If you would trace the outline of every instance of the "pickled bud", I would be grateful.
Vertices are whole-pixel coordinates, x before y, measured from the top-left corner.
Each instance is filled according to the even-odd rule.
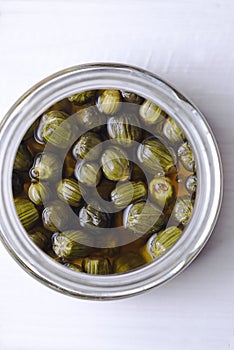
[[[43,153],[37,154],[35,158],[34,157],[34,162],[30,172],[31,177],[37,180],[57,180],[61,175],[61,162],[58,156],[55,154],[48,152],[47,153]]]
[[[27,199],[22,198],[18,198],[16,199],[15,200],[15,206],[18,217],[25,229],[28,230],[32,228],[38,220],[39,219],[39,215],[37,210],[34,205],[34,204]]]
[[[83,184],[88,186],[93,187],[97,186],[101,179],[101,171],[98,164],[93,162],[88,162],[84,161],[82,162],[77,164],[75,168],[74,174],[78,181]]]
[[[22,192],[23,188],[23,181],[19,174],[15,172],[13,172],[12,177],[12,186],[13,194],[16,195],[20,194]]]
[[[103,228],[110,227],[110,217],[109,213],[105,212],[97,203],[93,203],[85,206],[80,210],[79,215],[80,224],[82,227],[89,228]],[[96,232],[97,230],[93,231]]]
[[[84,108],[77,112],[76,113],[76,120],[79,126],[82,130],[89,131],[91,130],[96,132],[100,130],[103,125],[106,124],[106,116],[98,111],[98,109],[94,106],[89,106],[88,108]]]
[[[95,133],[91,132],[88,132],[80,137],[79,141],[75,144],[72,151],[73,155],[76,159],[84,159],[88,161],[90,161],[98,159],[100,155],[102,148],[102,144],[101,146],[102,141],[100,137]]]
[[[150,203],[142,201],[132,205],[126,209],[124,221],[126,227],[134,232],[139,235],[156,231],[157,232],[162,228],[165,223],[161,210],[156,206]]]
[[[166,113],[160,107],[148,100],[145,100],[143,104],[140,106],[139,113],[141,118],[145,123],[146,124],[153,124],[157,123],[161,121],[166,117]]]
[[[177,241],[180,237],[182,233],[181,229],[175,226],[171,226],[164,230],[151,236],[144,247],[142,249],[142,254],[148,262],[159,257],[169,250]]]
[[[197,176],[195,175],[190,175],[186,180],[186,181],[185,185],[188,192],[192,194],[196,192],[197,186]]]
[[[68,223],[71,223],[72,219],[71,215],[74,213],[72,211],[70,212],[69,208],[62,202],[58,200],[55,200],[45,207],[42,213],[42,220],[44,227],[48,230],[52,232],[61,231],[67,228]]]
[[[128,182],[123,184],[116,187],[111,193],[111,198],[114,203],[116,207],[121,209],[125,208],[131,203],[146,196],[147,194],[146,185],[142,182]]]
[[[176,220],[181,223],[183,224],[187,224],[189,221],[193,211],[193,203],[189,196],[184,196],[177,198],[173,211],[173,214]]]
[[[79,264],[66,263],[63,265],[70,269],[78,272],[83,272],[83,270],[82,266],[78,265]]]
[[[80,106],[88,103],[92,101],[95,97],[95,90],[90,90],[92,91],[86,91],[75,94],[69,97],[68,96],[68,100],[76,105]]]
[[[30,185],[30,186],[28,190],[28,196],[33,203],[37,205],[42,205],[45,200],[48,200],[51,194],[51,192],[48,186],[47,185],[40,182],[33,181]]]
[[[162,207],[169,204],[174,197],[175,192],[173,187],[169,178],[164,177],[154,177],[151,181],[149,185],[149,191],[152,199],[154,200]]]
[[[141,266],[145,264],[145,262],[144,258],[140,255],[133,253],[129,252],[131,253],[124,254],[124,255],[117,258],[114,262],[113,269],[115,274],[116,273],[124,273]]]
[[[130,164],[126,154],[123,150],[117,147],[113,146],[105,150],[103,154],[102,153],[101,161],[103,172],[106,178],[113,181],[124,181],[130,178]]]
[[[142,136],[142,131],[140,127],[140,124],[138,120],[135,116],[134,114],[124,113],[120,114],[122,115],[112,117],[108,119],[107,129],[110,139],[112,139],[117,143],[126,147],[130,146],[132,145],[132,141],[140,141]]]
[[[159,176],[163,176],[168,173],[175,163],[175,161],[171,152],[159,139],[154,138],[150,138],[145,140],[142,144],[139,145],[137,152],[138,160],[142,163],[143,167],[151,174]]]
[[[28,171],[32,163],[32,159],[31,155],[28,150],[26,146],[27,145],[21,144],[18,149],[15,157],[14,166],[14,170],[23,171]]]
[[[142,97],[132,92],[125,91],[121,90],[121,94],[124,100],[129,103],[137,104],[141,104],[144,100]]]
[[[51,241],[49,235],[44,232],[43,228],[37,227],[32,231],[28,231],[30,232],[28,233],[30,238],[38,247],[44,251],[45,251],[51,247]]]
[[[81,204],[83,199],[79,184],[78,184],[76,180],[72,179],[64,179],[60,181],[57,188],[57,193],[59,198],[63,201],[67,203],[72,206],[77,207]]]
[[[119,91],[117,90],[103,90],[97,100],[97,107],[99,111],[103,113],[108,115],[112,115],[116,113],[119,109],[121,105],[121,96]]]
[[[187,141],[179,147],[178,151],[178,155],[180,159],[182,164],[186,170],[190,171],[194,171],[195,167],[195,160],[190,146]]]
[[[47,142],[56,147],[64,149],[70,146],[73,133],[72,127],[67,120],[68,116],[66,113],[59,111],[51,111],[44,114],[41,119],[40,123],[37,130],[36,137],[39,141]]]
[[[170,142],[175,143],[173,142],[183,141],[185,138],[185,136],[183,132],[173,118],[169,117],[168,117],[165,122],[163,128],[163,132],[164,134]]]
[[[80,258],[87,256],[90,252],[91,240],[89,236],[85,233],[79,230],[75,231],[76,230],[72,230],[68,231],[65,231],[54,236],[53,244],[52,248],[55,253],[58,257],[70,260],[72,260]]]
[[[111,272],[111,266],[109,260],[104,258],[98,257],[87,257],[83,259],[83,271],[89,274],[102,275],[110,274]]]

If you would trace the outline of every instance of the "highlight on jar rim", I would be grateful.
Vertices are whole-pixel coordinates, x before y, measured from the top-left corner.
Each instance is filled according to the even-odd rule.
[[[36,277],[51,287],[63,292],[80,297],[109,299],[131,295],[161,284],[175,275],[191,262],[202,248],[212,231],[220,208],[222,193],[222,170],[218,149],[212,133],[200,112],[181,94],[157,77],[138,68],[113,64],[82,65],[60,72],[43,81],[29,91],[12,107],[2,124],[4,163],[1,173],[2,179],[6,184],[1,190],[5,199],[1,232],[3,241],[14,257]],[[13,134],[15,140],[10,151],[6,144]],[[206,146],[206,154],[200,154]],[[14,125],[9,123],[14,118]]]

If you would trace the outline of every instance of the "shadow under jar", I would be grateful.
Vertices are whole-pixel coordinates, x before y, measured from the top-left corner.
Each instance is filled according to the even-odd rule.
[[[1,237],[9,251],[26,270],[48,286],[67,294],[90,299],[112,299],[133,295],[163,283],[182,271],[197,255],[208,239],[216,222],[222,200],[222,171],[219,153],[214,137],[204,118],[194,105],[168,84],[153,74],[134,67],[112,64],[95,64],[74,67],[51,76],[35,86],[12,107],[2,122],[1,192],[2,202]]]

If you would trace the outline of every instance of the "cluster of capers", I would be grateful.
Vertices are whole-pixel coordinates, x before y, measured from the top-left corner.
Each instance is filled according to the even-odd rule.
[[[12,182],[16,211],[21,222],[33,242],[51,257],[65,266],[76,271],[94,274],[122,273],[138,267],[159,257],[171,248],[179,238],[192,215],[197,183],[195,161],[191,146],[177,123],[156,104],[139,96],[132,92],[107,89],[80,92],[56,103],[44,112],[28,130],[19,146],[15,159]]]

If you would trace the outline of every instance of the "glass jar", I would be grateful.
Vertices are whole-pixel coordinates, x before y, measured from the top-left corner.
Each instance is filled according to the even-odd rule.
[[[1,190],[1,239],[8,250],[24,269],[46,285],[63,293],[83,298],[94,299],[112,299],[135,295],[148,289],[162,284],[182,271],[199,253],[207,241],[215,225],[221,205],[223,186],[222,166],[216,142],[211,130],[201,112],[186,98],[170,85],[155,75],[139,68],[117,64],[104,64],[83,65],[70,68],[57,73],[40,82],[24,94],[11,108],[1,123],[1,157],[0,162]],[[14,204],[12,190],[12,172],[16,151],[26,131],[42,112],[56,102],[68,96],[85,90],[104,89],[115,89],[132,91],[157,104],[173,118],[183,130],[193,149],[197,167],[198,184],[195,205],[193,215],[182,236],[168,252],[155,261],[138,269],[122,274],[100,276],[78,273],[61,265],[54,261],[36,246],[29,238],[18,218]]]

